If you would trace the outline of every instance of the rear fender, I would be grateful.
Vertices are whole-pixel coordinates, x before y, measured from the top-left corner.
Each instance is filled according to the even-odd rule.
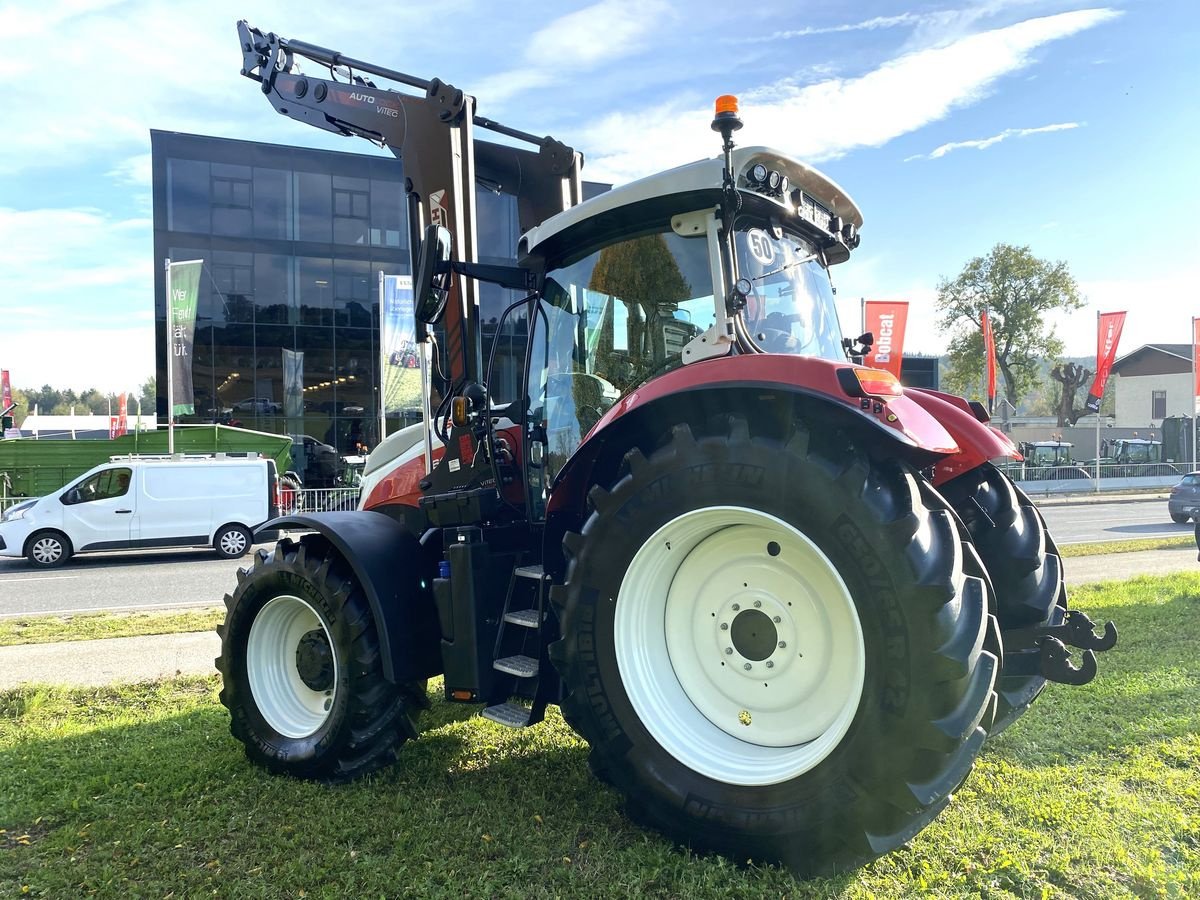
[[[905,396],[863,405],[858,398],[847,397],[836,380],[835,369],[849,367],[826,361],[764,356],[757,359],[810,364],[787,367],[788,382],[764,378],[712,381],[677,385],[674,391],[666,381],[682,369],[665,375],[624,398],[604,416],[556,476],[549,498],[543,548],[544,567],[548,574],[560,581],[566,571],[560,543],[566,531],[579,531],[587,515],[587,493],[594,484],[613,484],[620,475],[621,462],[628,451],[636,447],[648,455],[673,425],[684,423],[703,429],[715,416],[741,414],[755,422],[759,433],[784,435],[797,414],[855,433],[867,451],[874,455],[899,457],[918,468],[926,468],[959,451],[952,437],[924,408]],[[728,373],[735,358],[687,366],[694,371],[711,365],[714,374],[722,369]],[[800,376],[814,374],[819,377],[804,379]]]
[[[963,398],[935,391],[909,388],[904,393],[940,423],[960,447],[960,452],[935,463],[932,484],[938,486],[988,461],[1000,458],[1021,459],[1018,449],[1007,436],[979,419],[969,403]]]
[[[401,523],[383,513],[364,511],[342,511],[280,517],[265,523],[256,532],[287,530],[315,532],[330,543],[345,560],[365,594],[378,629],[384,676],[397,683],[441,674],[440,631],[430,589],[422,585],[432,585],[433,564],[422,551],[418,539]],[[305,535],[301,540],[311,540],[313,535]]]

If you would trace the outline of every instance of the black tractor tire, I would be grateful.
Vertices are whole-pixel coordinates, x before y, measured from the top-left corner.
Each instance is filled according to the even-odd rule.
[[[242,525],[235,523],[222,526],[216,533],[213,542],[213,547],[218,556],[224,559],[235,559],[244,556],[252,546],[252,536],[249,530]]]
[[[31,535],[27,540],[25,546],[25,555],[31,566],[44,569],[55,568],[63,565],[73,556],[73,549],[70,539],[62,533],[54,530],[41,530]]]
[[[565,584],[551,592],[563,637],[549,648],[564,685],[563,715],[590,745],[591,770],[622,793],[629,817],[695,849],[787,865],[799,874],[844,870],[884,854],[910,839],[936,817],[968,774],[986,736],[998,659],[985,649],[989,621],[986,579],[966,576],[956,519],[935,493],[932,506],[923,498],[917,473],[897,460],[873,460],[830,426],[797,424],[786,438],[752,435],[746,421],[734,419],[698,440],[682,425],[649,458],[632,449],[615,484],[591,489],[592,512],[580,531],[563,538],[569,560]],[[798,696],[803,679],[810,679],[809,695]],[[845,680],[843,663],[858,674]]]
[[[961,518],[991,578],[997,602],[997,616],[1001,632],[1060,624],[1066,614],[1067,598],[1061,558],[1042,517],[1030,498],[991,464],[985,464],[943,485],[940,490]],[[996,719],[989,734],[996,736],[1023,715],[1047,684],[1041,676],[1011,676],[1002,673],[997,682],[998,705]],[[1006,652],[1024,649],[1006,644]]]
[[[429,706],[424,679],[395,685],[383,676],[377,629],[364,592],[344,560],[323,537],[308,534],[298,542],[286,538],[270,553],[260,549],[250,570],[240,569],[237,589],[225,597],[226,619],[217,629],[223,649],[215,664],[224,678],[219,700],[231,712],[231,734],[243,743],[248,758],[273,772],[333,784],[347,781],[393,763],[402,744],[418,735],[417,724],[420,711]]]

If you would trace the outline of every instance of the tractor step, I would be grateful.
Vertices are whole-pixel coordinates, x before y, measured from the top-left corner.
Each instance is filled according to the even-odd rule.
[[[522,728],[534,724],[534,710],[530,707],[510,701],[485,708],[481,714],[485,718],[511,728]]]
[[[540,617],[538,610],[534,609],[525,609],[505,613],[504,617],[504,621],[510,623],[523,626],[527,628],[536,629],[539,627]]]
[[[528,656],[522,655],[517,655],[495,660],[493,666],[495,670],[507,673],[522,678],[532,678],[538,674],[538,661]]]
[[[537,580],[541,580],[544,576],[543,566],[539,564],[535,565],[523,566],[516,567],[515,572],[516,576],[522,578],[527,578]]]

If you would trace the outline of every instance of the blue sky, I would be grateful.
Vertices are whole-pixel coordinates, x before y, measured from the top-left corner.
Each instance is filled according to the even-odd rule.
[[[201,2],[128,0],[18,0],[0,5],[6,51],[0,62],[0,360],[16,384],[131,389],[153,371],[152,275],[149,130],[154,128],[369,153],[367,142],[330,135],[278,116],[240,69],[235,20],[426,77],[439,77],[477,95],[481,113],[527,131],[552,134],[584,152],[588,179],[622,181],[718,152],[709,124],[713,96],[736,92],[742,99],[742,143],[771,145],[818,165],[849,191],[865,212],[862,246],[850,262],[834,269],[846,331],[858,328],[858,297],[911,300],[908,350],[940,353],[947,338],[935,327],[935,285],[999,241],[1028,245],[1042,258],[1066,260],[1090,306],[1055,323],[1071,355],[1095,353],[1095,311],[1129,310],[1121,351],[1149,342],[1188,342],[1191,316],[1200,316],[1200,242],[1190,216],[1200,205],[1200,4],[1193,0],[918,2],[672,2],[664,0],[497,4],[480,0],[444,0],[440,4]]]

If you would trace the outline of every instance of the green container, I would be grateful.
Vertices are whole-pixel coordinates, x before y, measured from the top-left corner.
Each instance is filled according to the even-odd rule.
[[[166,455],[168,448],[168,433],[166,429],[128,434],[113,440],[34,439],[28,438],[0,440],[0,498],[18,496],[31,497],[42,496],[60,488],[82,473],[119,455]],[[253,452],[274,459],[280,474],[291,469],[291,437],[222,425],[196,426],[176,426],[174,444],[176,454],[210,454],[216,452]],[[2,484],[6,473],[10,482],[7,488]]]

